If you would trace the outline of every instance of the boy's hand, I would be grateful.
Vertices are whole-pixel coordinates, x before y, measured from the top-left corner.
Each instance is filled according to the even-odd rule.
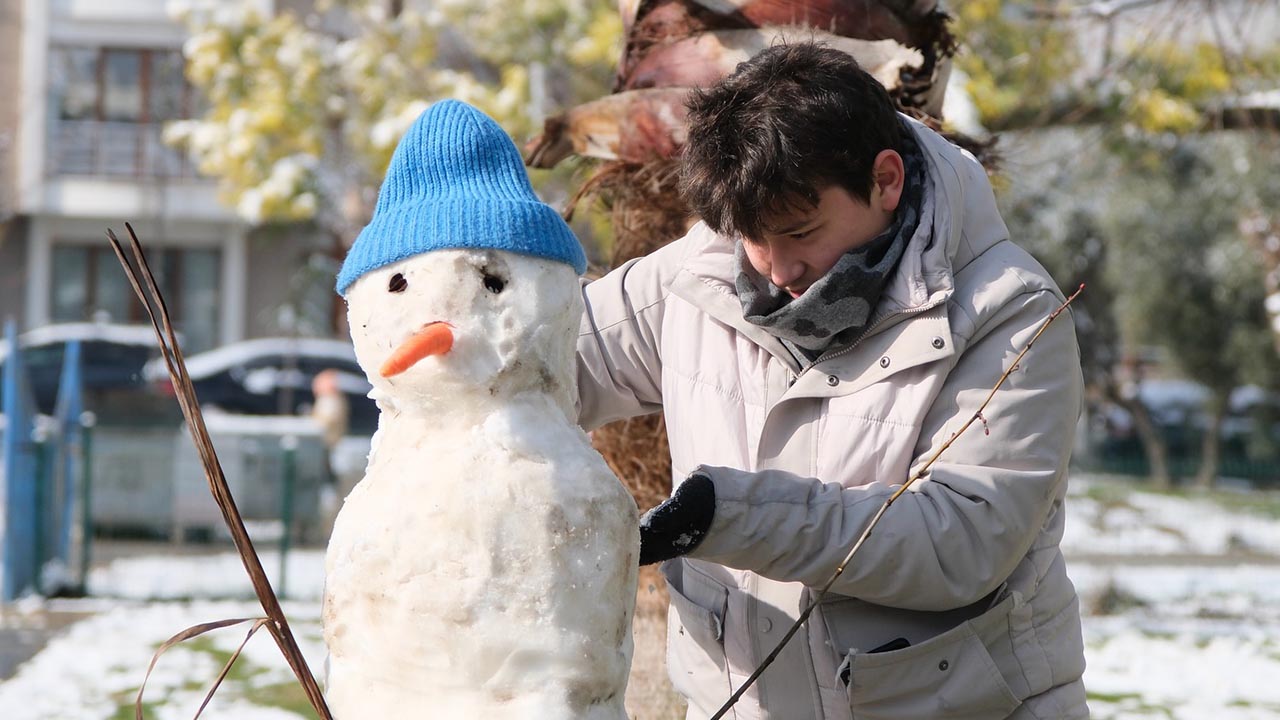
[[[711,525],[714,513],[715,501],[714,484],[709,476],[696,470],[676,488],[671,498],[646,512],[639,520],[640,546],[639,565],[646,565],[671,559],[692,551],[704,538]]]

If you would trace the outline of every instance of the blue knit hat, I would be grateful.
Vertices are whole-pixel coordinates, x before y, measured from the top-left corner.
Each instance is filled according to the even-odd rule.
[[[336,290],[341,294],[364,273],[421,253],[448,248],[476,248],[505,250],[555,260],[571,265],[580,275],[586,271],[586,258],[580,243],[558,212],[539,200],[532,188],[519,151],[498,124],[478,109],[454,99],[435,103],[416,120],[395,149],[372,218],[354,242],[337,277]]]

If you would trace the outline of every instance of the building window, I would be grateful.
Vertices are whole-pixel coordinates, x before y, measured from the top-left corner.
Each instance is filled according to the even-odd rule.
[[[146,312],[137,299],[112,249],[97,246],[57,243],[53,248],[54,275],[51,282],[52,318],[54,322],[96,321],[128,324],[147,323]],[[215,347],[219,341],[219,301],[221,253],[216,249],[174,249],[150,250],[147,260],[156,276],[177,330],[183,334],[183,347],[186,352],[197,352]]]
[[[185,79],[182,52],[171,49],[139,49],[56,46],[50,49],[49,173],[54,174],[167,177],[195,175],[185,154],[160,142],[164,122],[191,116],[198,111],[198,96]]]

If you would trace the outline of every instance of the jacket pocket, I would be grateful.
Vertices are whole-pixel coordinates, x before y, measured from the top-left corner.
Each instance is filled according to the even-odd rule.
[[[838,675],[845,684],[854,720],[887,720],[901,718],[931,718],[939,720],[997,720],[1008,717],[1022,702],[1012,691],[982,640],[986,629],[998,625],[1008,626],[1010,612],[1021,602],[1015,592],[987,612],[952,629],[917,645],[894,651],[868,653],[855,650],[847,655]]]
[[[667,579],[670,598],[667,651],[668,672],[673,686],[690,704],[690,717],[708,716],[718,710],[731,693],[724,647],[724,619],[728,595],[727,588],[691,568],[679,559],[663,563],[660,569]]]

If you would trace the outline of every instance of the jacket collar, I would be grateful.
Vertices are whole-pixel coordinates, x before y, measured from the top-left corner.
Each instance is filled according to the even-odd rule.
[[[893,318],[905,318],[945,303],[954,289],[953,274],[991,246],[1008,237],[1008,231],[999,214],[986,172],[971,154],[955,146],[914,119],[906,118],[927,160],[927,186],[921,228],[908,244],[894,278],[889,282],[869,324],[869,336],[893,326]],[[685,262],[670,284],[671,291],[760,345],[797,373],[799,365],[778,339],[744,319],[733,281],[735,240],[719,235],[699,221],[686,236]]]
[[[800,372],[799,364],[778,338],[772,335],[763,328],[746,321],[731,276],[734,266],[734,242],[716,234],[700,221],[686,236],[685,241],[691,244],[684,265],[673,278],[670,285],[671,292],[697,307],[713,318],[731,327],[763,348],[796,373]]]

